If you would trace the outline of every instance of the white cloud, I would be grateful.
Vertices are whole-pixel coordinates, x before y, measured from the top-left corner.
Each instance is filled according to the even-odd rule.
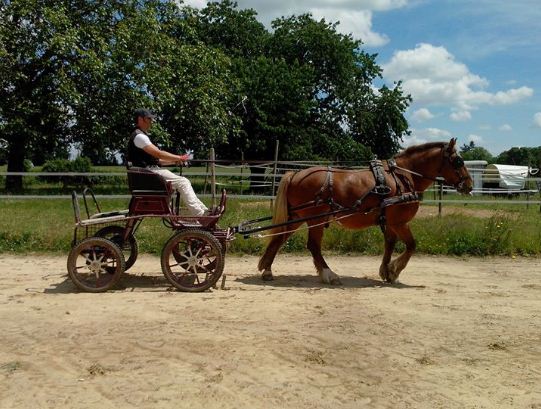
[[[451,133],[448,131],[437,128],[428,128],[424,130],[425,134],[430,137],[433,138],[451,137]]]
[[[413,128],[411,131],[411,135],[404,138],[403,146],[405,147],[409,146],[428,142],[443,141],[450,139],[452,135],[449,131],[437,128],[427,128],[417,129]]]
[[[334,22],[339,21],[340,23],[337,28],[338,31],[347,34],[353,34],[354,38],[362,39],[363,43],[370,46],[382,46],[389,42],[389,37],[372,31],[372,15],[371,11],[365,10],[355,11],[357,10],[344,10],[325,8],[312,8],[310,11],[316,20],[323,19]]]
[[[534,114],[534,125],[537,127],[541,128],[541,112],[537,112],[539,113]]]
[[[429,105],[449,105],[456,110],[467,111],[474,109],[483,104],[495,105],[510,104],[533,95],[533,89],[526,87],[514,88],[493,93],[484,90],[489,86],[488,80],[471,72],[466,65],[456,60],[444,47],[423,43],[412,49],[395,52],[391,60],[383,66],[385,79],[393,81],[403,80],[403,89],[412,95],[414,103]]]
[[[338,31],[344,34],[352,34],[355,39],[361,39],[366,46],[377,47],[385,44],[389,41],[388,36],[372,31],[372,12],[386,11],[406,6],[410,0],[298,0],[294,2],[287,0],[277,0],[273,1],[263,0],[237,0],[239,9],[253,8],[258,14],[257,19],[269,27],[272,20],[280,17],[310,13],[318,20],[323,18],[329,22],[341,22],[337,27]],[[206,4],[206,0],[186,0],[183,4],[202,9]]]
[[[429,110],[425,108],[422,108],[412,113],[414,114],[410,115],[414,121],[419,122],[423,122],[431,119],[435,117],[434,116]]]
[[[498,129],[499,131],[506,132],[512,131],[512,127],[508,124],[505,124],[501,125]]]
[[[450,119],[457,122],[466,121],[471,119],[471,113],[468,111],[455,111],[450,114]]]

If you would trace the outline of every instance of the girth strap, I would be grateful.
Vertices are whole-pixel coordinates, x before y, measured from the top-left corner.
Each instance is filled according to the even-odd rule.
[[[387,207],[393,205],[401,203],[417,201],[419,200],[419,196],[417,192],[408,192],[410,193],[406,193],[399,196],[395,196],[383,199],[380,205],[382,209]]]

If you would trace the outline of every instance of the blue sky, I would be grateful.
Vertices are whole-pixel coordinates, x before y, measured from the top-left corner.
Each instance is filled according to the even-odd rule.
[[[268,25],[276,17],[309,12],[316,18],[340,23],[338,29],[364,41],[364,51],[378,54],[377,63],[384,68],[384,81],[391,86],[395,81],[402,80],[404,90],[412,96],[413,102],[407,113],[412,135],[404,141],[404,145],[457,138],[460,145],[473,141],[495,155],[516,146],[525,147],[541,146],[541,8],[538,0],[275,0],[238,0],[239,7],[256,9],[259,20]],[[201,8],[206,3],[201,0],[189,0],[184,3]]]

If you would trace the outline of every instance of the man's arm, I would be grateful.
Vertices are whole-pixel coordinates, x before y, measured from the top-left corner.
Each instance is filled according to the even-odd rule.
[[[144,147],[143,150],[147,153],[159,160],[160,165],[170,165],[182,163],[187,161],[187,155],[176,155],[160,149],[154,145],[151,144]]]

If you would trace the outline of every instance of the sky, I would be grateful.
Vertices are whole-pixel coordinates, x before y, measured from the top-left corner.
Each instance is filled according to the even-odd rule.
[[[383,69],[383,82],[392,87],[396,81],[402,81],[403,90],[412,96],[413,101],[406,114],[412,134],[404,139],[403,146],[458,137],[459,146],[473,142],[495,155],[514,147],[541,147],[541,8],[538,0],[278,0],[236,0],[240,9],[251,8],[257,12],[258,19],[270,29],[270,22],[277,17],[311,13],[314,18],[339,23],[337,30],[363,41],[363,50],[371,54],[377,54],[377,62]],[[207,3],[202,0],[185,0],[185,4],[201,8]]]

